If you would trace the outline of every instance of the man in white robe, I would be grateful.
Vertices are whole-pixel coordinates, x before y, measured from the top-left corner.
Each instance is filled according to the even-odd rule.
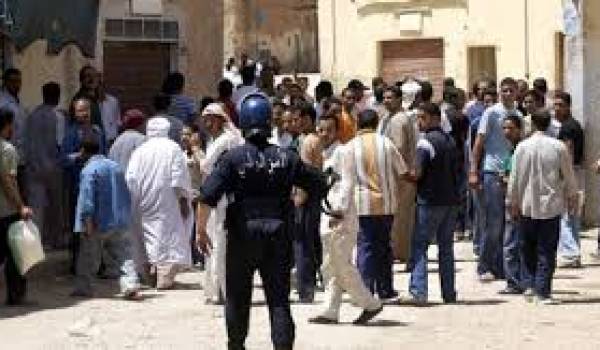
[[[146,136],[143,134],[145,125],[144,126],[146,118],[142,111],[136,109],[132,109],[125,112],[124,118],[124,123],[125,131],[117,137],[109,152],[109,158],[114,161],[120,164],[123,170],[126,171],[132,154],[146,140]]]
[[[148,140],[134,151],[131,157],[126,174],[127,183],[132,196],[132,204],[134,208],[134,215],[141,226],[151,276],[156,276],[156,285],[158,289],[168,289],[173,287],[175,275],[181,268],[191,264],[191,248],[189,240],[193,220],[190,203],[192,194],[191,183],[185,156],[180,146],[168,138],[170,124],[166,118],[153,118],[147,122],[147,132]]]
[[[326,324],[335,324],[339,322],[340,309],[344,291],[349,294],[353,304],[363,309],[361,316],[353,322],[357,324],[364,324],[377,315],[382,309],[382,303],[372,295],[365,285],[356,266],[352,262],[352,254],[357,242],[357,236],[359,225],[356,207],[354,203],[354,187],[347,175],[351,173],[351,169],[348,169],[349,163],[344,161],[346,151],[336,138],[337,133],[336,122],[333,117],[326,115],[319,120],[319,137],[324,147],[323,156],[323,170],[330,168],[341,176],[341,180],[334,185],[327,196],[331,208],[329,208],[338,218],[325,214],[321,215],[320,231],[323,242],[324,256],[323,271],[327,284],[327,296],[324,311],[317,316],[309,319],[309,323]]]
[[[216,208],[211,209],[207,226],[207,232],[213,243],[212,254],[207,258],[205,274],[204,291],[207,303],[222,304],[226,296],[225,289],[226,231],[224,226],[228,199],[224,196],[219,202]],[[244,142],[241,133],[233,124],[221,104],[214,103],[207,106],[203,111],[202,116],[204,124],[211,138],[206,151],[206,156],[201,162],[201,171],[206,178],[213,170],[220,156],[224,153]]]

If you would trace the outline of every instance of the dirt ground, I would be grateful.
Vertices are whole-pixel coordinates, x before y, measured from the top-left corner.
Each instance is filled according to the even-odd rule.
[[[396,349],[600,349],[600,264],[588,257],[596,247],[594,230],[583,241],[584,269],[557,270],[554,287],[556,298],[562,302],[558,305],[542,306],[528,303],[520,296],[504,297],[496,293],[504,286],[503,281],[482,285],[475,279],[475,263],[469,243],[457,243],[457,286],[460,303],[448,306],[441,304],[436,262],[432,261],[430,267],[430,284],[431,306],[418,308],[406,305],[388,305],[371,326],[358,328],[348,323],[361,312],[345,303],[340,326],[309,325],[306,320],[322,308],[323,293],[319,295],[316,305],[293,305],[293,313],[297,327],[297,349],[325,350],[334,349],[357,350]],[[86,301],[70,298],[71,280],[66,274],[66,254],[57,252],[49,257],[49,261],[37,268],[30,280],[30,306],[11,308],[0,306],[0,349],[224,349],[226,339],[222,307],[204,305],[200,283],[202,273],[192,272],[179,276],[177,290],[162,292],[145,290],[146,301],[140,302],[126,302],[114,297],[114,287],[107,281],[100,281],[97,286],[98,298]],[[255,289],[248,349],[270,349],[269,324],[262,291]],[[397,264],[395,278],[396,288],[406,296],[408,274],[401,272],[402,266]],[[435,246],[430,253],[431,261],[435,258]],[[0,296],[4,301],[3,286]]]

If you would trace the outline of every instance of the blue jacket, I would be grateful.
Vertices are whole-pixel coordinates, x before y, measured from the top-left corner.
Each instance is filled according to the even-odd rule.
[[[76,210],[74,232],[85,232],[85,219],[92,218],[98,233],[105,233],[117,230],[126,230],[130,227],[131,209],[131,199],[123,171],[119,164],[101,155],[96,155],[89,159],[81,173],[79,192]]]

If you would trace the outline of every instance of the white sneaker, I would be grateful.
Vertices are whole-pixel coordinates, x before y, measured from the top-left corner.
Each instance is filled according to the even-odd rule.
[[[544,306],[551,305],[559,305],[560,303],[560,301],[553,299],[549,297],[543,298],[545,297],[539,297],[539,295],[536,299],[536,305],[540,305]]]

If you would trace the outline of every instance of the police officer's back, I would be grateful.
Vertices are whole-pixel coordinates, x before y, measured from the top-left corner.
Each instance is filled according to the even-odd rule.
[[[201,190],[201,205],[198,211],[198,241],[201,249],[207,250],[209,242],[205,232],[207,211],[206,206],[215,206],[223,194],[228,195],[230,204],[228,208],[226,222],[228,233],[226,253],[226,319],[229,342],[229,349],[243,349],[247,333],[254,271],[258,270],[261,276],[271,318],[271,336],[275,349],[292,349],[294,340],[294,327],[289,304],[290,282],[290,270],[292,263],[292,242],[288,227],[291,205],[290,197],[292,186],[297,186],[321,196],[327,187],[320,172],[303,164],[295,153],[268,143],[271,107],[265,96],[253,94],[243,100],[240,116],[240,124],[245,133],[246,144],[233,149],[221,158],[212,174],[206,180]]]

